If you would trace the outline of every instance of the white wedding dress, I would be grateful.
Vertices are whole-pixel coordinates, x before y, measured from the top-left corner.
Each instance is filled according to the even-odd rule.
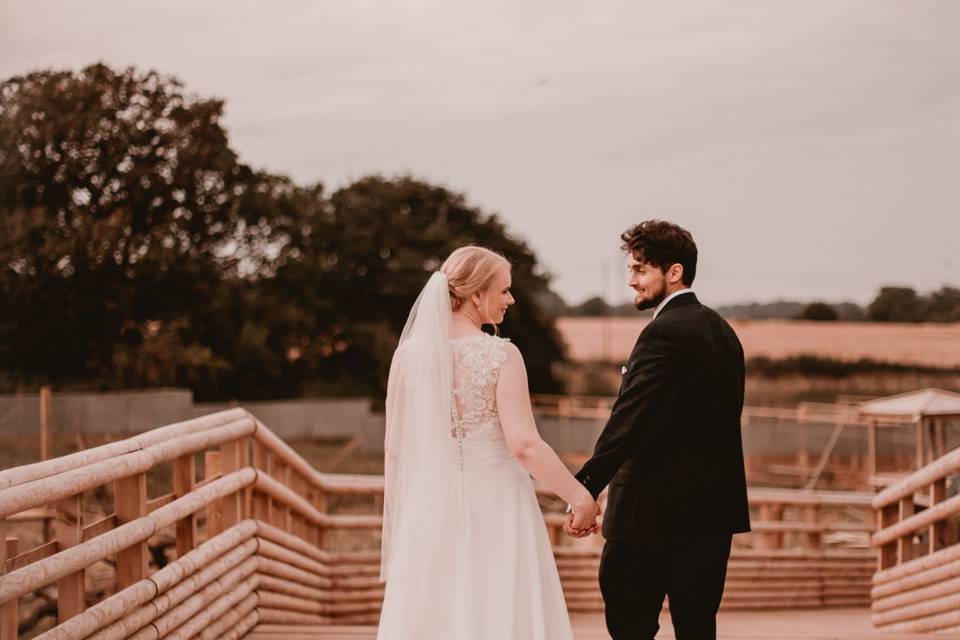
[[[505,339],[485,335],[450,339],[450,355],[453,362],[450,432],[445,456],[457,480],[434,490],[435,508],[425,510],[418,529],[400,530],[394,543],[377,638],[381,640],[573,640],[573,635],[551,546],[530,476],[511,454],[502,431],[496,405],[496,390],[500,368],[507,357]],[[423,536],[431,537],[429,544],[424,544]]]

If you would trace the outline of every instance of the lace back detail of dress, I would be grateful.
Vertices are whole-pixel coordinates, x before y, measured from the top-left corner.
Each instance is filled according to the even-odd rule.
[[[462,441],[474,439],[503,439],[496,403],[496,391],[499,369],[507,357],[504,339],[487,335],[452,340],[453,384],[451,403],[452,417],[451,421],[452,429],[451,436]]]

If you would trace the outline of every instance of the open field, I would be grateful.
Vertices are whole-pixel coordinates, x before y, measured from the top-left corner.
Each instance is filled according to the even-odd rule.
[[[960,368],[960,324],[898,324],[859,322],[820,322],[793,320],[738,320],[730,322],[742,341],[747,358],[762,356],[776,359],[803,354],[845,360],[871,359],[876,361],[947,368]],[[569,348],[569,356],[575,361],[606,361],[621,362],[627,358],[640,332],[649,320],[645,318],[603,317],[565,317],[558,320],[557,327]]]

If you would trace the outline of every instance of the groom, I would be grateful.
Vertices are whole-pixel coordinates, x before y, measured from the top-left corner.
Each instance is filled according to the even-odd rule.
[[[713,639],[716,635],[716,615],[723,592],[732,534],[750,531],[740,426],[744,387],[743,349],[733,330],[716,312],[700,303],[691,288],[696,273],[697,249],[690,232],[669,222],[649,220],[624,231],[622,239],[638,310],[655,308],[654,318],[641,332],[624,371],[620,392],[592,455],[576,476],[596,498],[607,485],[611,484],[601,530],[605,539],[599,576],[608,630],[614,640],[654,639],[665,596],[668,600],[677,640]],[[573,536],[585,535],[595,523],[581,521],[572,513],[565,529]]]

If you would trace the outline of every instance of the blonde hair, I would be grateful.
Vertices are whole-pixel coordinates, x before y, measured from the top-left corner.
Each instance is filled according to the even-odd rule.
[[[474,293],[485,290],[491,286],[494,277],[499,269],[504,266],[510,269],[510,263],[504,256],[485,248],[471,245],[458,248],[445,260],[440,269],[447,277],[452,310],[457,311]]]

